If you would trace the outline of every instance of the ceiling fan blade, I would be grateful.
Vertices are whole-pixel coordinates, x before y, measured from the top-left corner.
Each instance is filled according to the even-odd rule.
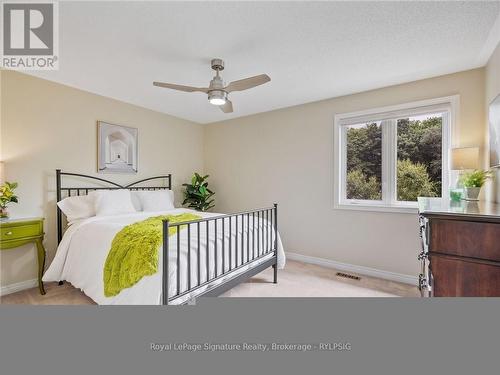
[[[177,90],[187,92],[201,92],[208,93],[208,88],[204,88],[188,86],[174,84],[159,82],[153,82],[153,85],[159,87]]]
[[[219,106],[221,110],[225,113],[232,113],[233,111],[233,106],[231,101],[227,99],[225,104],[220,106]]]
[[[228,92],[238,91],[242,91],[248,89],[267,83],[271,80],[269,76],[265,74],[259,75],[231,82],[224,90]]]

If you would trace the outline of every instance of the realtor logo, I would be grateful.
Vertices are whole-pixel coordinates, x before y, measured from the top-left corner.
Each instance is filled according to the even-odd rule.
[[[53,2],[36,2],[32,3],[3,3],[2,6],[3,35],[2,40],[3,45],[2,52],[1,67],[8,69],[27,70],[53,70],[58,68],[57,60],[58,60],[57,54],[58,40],[57,3]]]

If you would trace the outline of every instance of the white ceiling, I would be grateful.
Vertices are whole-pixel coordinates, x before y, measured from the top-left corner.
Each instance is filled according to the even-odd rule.
[[[182,3],[136,2],[106,3],[60,2],[60,70],[52,72],[32,72],[37,76],[201,123],[207,123],[246,115],[482,66],[500,37],[493,26],[500,12],[500,2],[313,2],[233,3],[226,2]],[[213,74],[209,64],[211,57],[220,57],[227,61],[223,76],[227,82],[262,73],[268,73],[273,81],[257,88],[231,94],[235,110],[229,115],[209,104],[205,94],[176,92],[152,86],[153,80],[206,87]]]

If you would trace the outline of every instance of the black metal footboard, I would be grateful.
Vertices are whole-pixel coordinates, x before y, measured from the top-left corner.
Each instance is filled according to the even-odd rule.
[[[225,215],[221,215],[187,222],[171,224],[168,220],[163,221],[162,300],[163,305],[186,303],[188,300],[202,296],[217,296],[271,266],[274,268],[274,283],[277,283],[278,246],[277,225],[278,220],[277,203],[272,207]],[[169,277],[171,270],[176,277]],[[173,278],[174,284],[170,286]]]

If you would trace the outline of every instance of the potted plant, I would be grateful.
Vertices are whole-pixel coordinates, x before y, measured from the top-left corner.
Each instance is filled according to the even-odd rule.
[[[15,182],[9,183],[11,182],[4,182],[0,187],[0,218],[4,218],[8,217],[7,206],[10,202],[18,203],[18,197],[14,194],[14,190],[17,188],[18,184]]]
[[[202,176],[195,172],[191,180],[191,184],[183,184],[186,188],[184,194],[185,198],[182,204],[199,211],[206,211],[214,207],[214,201],[213,197],[215,193],[208,188],[208,183],[206,180],[208,179],[209,175]]]
[[[460,178],[461,182],[465,189],[465,200],[472,200],[477,201],[481,188],[485,184],[486,180],[492,177],[492,172],[483,170],[476,170],[464,173]]]

